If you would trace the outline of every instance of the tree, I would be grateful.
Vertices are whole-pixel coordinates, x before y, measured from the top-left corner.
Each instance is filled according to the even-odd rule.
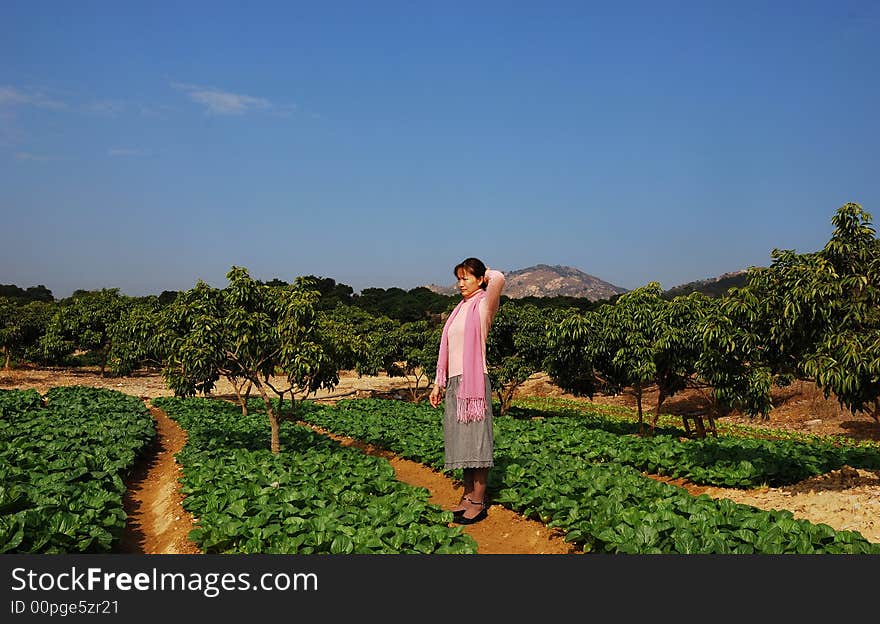
[[[640,433],[645,432],[643,399],[646,390],[655,385],[658,389],[658,398],[650,429],[652,433],[665,400],[685,388],[695,372],[699,354],[698,321],[706,315],[707,298],[697,294],[669,301],[663,298],[659,283],[651,283],[621,295],[613,301],[585,314],[572,314],[549,332],[549,354],[544,366],[557,385],[574,394],[591,396],[598,389],[605,393],[630,392],[636,400]]]
[[[813,380],[829,397],[833,392],[842,406],[856,412],[865,412],[880,421],[880,250],[869,215],[859,204],[849,203],[840,207],[832,220],[835,229],[828,243],[819,252],[799,254],[792,250],[773,250],[771,267],[750,269],[746,287],[731,290],[722,304],[721,315],[704,327],[705,354],[700,363],[701,374],[712,384],[719,399],[750,414],[768,418],[772,406],[770,396],[772,385],[785,385],[795,378]]]
[[[18,306],[8,297],[2,296],[0,299],[0,346],[3,350],[5,363],[4,364],[4,370],[11,370],[11,351],[18,345],[20,340],[17,310]]]
[[[563,318],[565,313],[554,308],[542,309],[532,304],[520,304],[509,301],[500,307],[493,321],[487,342],[487,352],[488,368],[492,386],[497,393],[500,403],[500,415],[507,415],[516,391],[531,375],[542,370],[544,361],[548,354],[546,335],[549,327],[554,325]]]
[[[55,308],[55,304],[37,300],[22,304],[11,298],[5,297],[0,297],[0,346],[2,350],[5,370],[11,370],[11,358],[24,359],[32,355],[35,348],[45,331],[47,323]]]
[[[166,306],[173,302],[176,298],[179,293],[178,291],[163,290],[161,294],[158,297],[158,301],[161,306]]]
[[[421,396],[421,383],[424,379],[426,388],[430,385],[432,377],[436,372],[436,358],[442,328],[428,321],[422,320],[398,323],[390,333],[383,337],[382,365],[390,377],[402,376],[406,378],[412,402],[420,401]]]
[[[423,287],[419,287],[406,291],[400,288],[394,287],[388,289],[376,288],[366,288],[351,299],[353,304],[377,316],[385,316],[402,322],[422,320],[440,315],[458,302],[458,297],[441,295]]]
[[[652,345],[655,370],[654,381],[658,390],[658,397],[651,425],[651,433],[655,428],[664,402],[689,386],[700,385],[696,377],[697,363],[702,353],[701,326],[717,310],[717,299],[699,292],[693,292],[685,296],[677,296],[669,300],[661,293],[664,303],[659,304],[659,313],[656,323],[657,332]]]
[[[657,381],[658,371],[656,356],[656,342],[660,333],[659,323],[662,317],[664,303],[659,283],[652,282],[644,286],[623,294],[612,304],[600,307],[592,313],[598,316],[596,340],[593,344],[593,360],[596,373],[606,391],[616,393],[629,392],[636,398],[639,428],[643,432],[643,398],[646,388]]]
[[[93,351],[97,353],[100,360],[101,375],[105,376],[109,352],[112,347],[111,328],[121,317],[129,303],[129,298],[120,294],[118,288],[90,291],[78,290],[69,298],[61,301],[54,316],[50,320],[40,342],[47,361],[61,361],[76,350]]]
[[[397,326],[397,322],[384,316],[375,316],[358,307],[344,304],[337,301],[335,307],[319,313],[323,329],[322,333],[333,338],[332,342],[341,348],[345,357],[341,358],[340,365],[341,369],[354,370],[360,375],[376,375],[383,367],[385,350],[387,349],[388,337]]]
[[[598,389],[598,381],[594,368],[594,361],[597,337],[599,332],[599,316],[593,312],[581,313],[570,311],[561,321],[547,330],[547,347],[548,351],[543,367],[554,383],[564,390],[578,396],[593,397]]]
[[[108,330],[111,345],[107,355],[107,361],[110,372],[115,376],[128,375],[144,365],[162,366],[163,360],[162,346],[160,340],[162,328],[162,313],[166,306],[161,303],[159,297],[152,296],[140,298],[132,298],[128,305]]]
[[[318,277],[311,275],[307,275],[304,279],[313,281],[314,288],[318,290],[320,294],[320,298],[316,306],[319,310],[332,310],[339,304],[343,304],[347,306],[352,305],[354,288],[345,284],[337,283],[334,279],[325,277]]]
[[[47,303],[53,303],[55,299],[51,291],[43,285],[34,286],[23,289],[13,284],[4,285],[0,283],[0,298],[6,297],[13,300],[17,303],[22,304],[28,303],[34,301],[41,301]]]
[[[804,354],[802,370],[822,388],[826,398],[833,393],[841,405],[855,412],[865,412],[880,424],[880,247],[869,215],[859,204],[849,203],[840,208],[832,221],[835,227],[833,235],[820,254],[831,270],[818,271],[812,283],[799,282],[788,284],[787,294],[791,303],[787,309],[783,307],[783,318],[790,323],[803,316],[820,326],[813,349]]]
[[[295,408],[297,396],[301,399],[320,389],[331,389],[337,385],[340,362],[345,356],[331,338],[324,334],[314,306],[320,294],[307,279],[299,278],[287,286],[268,286],[252,279],[245,268],[233,266],[227,274],[228,286],[220,291],[200,282],[191,292],[184,293],[176,299],[169,312],[162,341],[166,348],[167,358],[163,373],[169,386],[179,395],[191,395],[197,391],[210,392],[221,375],[234,380],[244,380],[257,390],[266,407],[271,431],[270,447],[273,454],[280,451],[279,425],[283,417],[284,398],[289,392],[291,404]],[[274,392],[277,402],[269,393]]]

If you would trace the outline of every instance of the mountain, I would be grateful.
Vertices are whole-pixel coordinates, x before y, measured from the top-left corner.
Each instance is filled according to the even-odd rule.
[[[607,299],[615,295],[624,293],[628,290],[617,286],[569,266],[539,264],[534,266],[512,271],[503,271],[506,278],[506,286],[503,294],[511,298],[568,296],[586,298],[592,301]],[[430,284],[425,287],[435,292],[446,295],[454,295],[458,293],[456,285],[444,286]]]
[[[712,297],[718,297],[727,293],[728,289],[735,287],[742,287],[748,282],[747,270],[738,270],[740,271],[728,272],[716,277],[694,281],[679,285],[664,291],[663,297],[670,299],[676,296],[682,296],[697,291]]]

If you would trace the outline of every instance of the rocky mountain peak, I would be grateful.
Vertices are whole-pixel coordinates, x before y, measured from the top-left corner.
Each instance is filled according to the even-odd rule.
[[[617,294],[624,294],[628,290],[586,273],[574,267],[559,265],[538,264],[527,268],[509,271],[500,269],[505,275],[507,282],[504,294],[511,298],[569,296],[586,298],[592,301],[607,299]],[[431,284],[426,287],[441,294],[453,295],[458,293],[454,285],[442,286]]]

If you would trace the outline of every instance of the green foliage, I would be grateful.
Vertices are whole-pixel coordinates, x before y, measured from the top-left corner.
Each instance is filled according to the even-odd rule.
[[[316,308],[320,310],[331,310],[340,305],[349,306],[353,303],[353,295],[354,291],[352,287],[346,284],[336,283],[335,279],[309,275],[304,278],[312,282],[314,288],[321,294],[316,304]]]
[[[112,345],[111,333],[113,325],[119,321],[130,303],[130,299],[120,294],[117,288],[91,291],[78,290],[71,297],[60,302],[53,317],[49,320],[45,332],[40,341],[44,356],[49,363],[61,363],[76,350],[95,351],[100,354],[101,374],[105,372],[107,359]]]
[[[43,285],[34,286],[24,289],[12,284],[5,285],[0,283],[0,298],[9,298],[21,305],[35,301],[39,301],[47,303],[53,303],[55,299],[51,291]]]
[[[664,401],[685,388],[695,371],[696,361],[700,354],[697,330],[698,324],[709,314],[712,304],[708,298],[697,293],[668,300],[663,298],[659,283],[651,282],[645,286],[623,294],[613,302],[581,315],[571,315],[549,331],[549,350],[544,366],[558,385],[569,392],[591,395],[598,389],[606,393],[632,392],[637,399],[639,423],[643,422],[642,394],[647,387],[655,385],[659,388],[658,403],[654,412],[653,427]]]
[[[443,326],[424,320],[398,323],[389,334],[381,337],[382,366],[390,377],[402,376],[407,379],[412,400],[420,400],[421,382],[425,381],[425,388],[430,384],[436,374],[437,353]]]
[[[458,302],[459,297],[438,294],[425,287],[419,287],[406,291],[400,288],[394,287],[388,289],[378,288],[364,288],[359,295],[353,295],[353,304],[376,316],[385,316],[403,322],[423,320],[449,310]]]
[[[133,301],[125,308],[116,322],[111,325],[108,332],[110,340],[110,348],[108,352],[107,364],[112,374],[118,376],[129,375],[146,364],[161,366],[163,362],[163,353],[161,340],[163,315],[165,308],[157,297],[148,297]]]
[[[357,345],[342,325],[316,313],[315,305],[320,295],[309,279],[299,278],[291,285],[271,286],[252,279],[244,267],[232,267],[227,274],[228,286],[221,290],[199,282],[194,289],[180,294],[168,309],[160,342],[165,358],[164,377],[177,396],[190,396],[198,392],[209,393],[222,375],[234,383],[245,380],[258,390],[265,403],[271,426],[271,447],[274,453],[279,450],[278,424],[279,416],[271,406],[269,392],[274,392],[281,400],[287,392],[306,394],[337,386],[339,367],[356,362]],[[286,387],[275,387],[275,375],[283,377]]]
[[[789,482],[850,460],[877,467],[880,456],[876,449],[836,451],[829,445],[814,446],[786,441],[703,440],[682,442],[670,437],[640,438],[633,424],[614,421],[600,415],[556,416],[534,411],[522,418],[495,419],[495,463],[489,482],[492,501],[566,532],[566,539],[591,552],[662,554],[766,554],[801,553],[880,554],[880,545],[870,543],[856,531],[841,531],[794,518],[789,511],[765,511],[726,500],[692,496],[683,489],[647,478],[640,470],[663,468],[670,473],[680,469],[701,479],[724,483]],[[443,465],[443,438],[434,408],[396,401],[352,400],[319,410],[304,410],[301,418],[337,434],[351,436],[440,470]]]
[[[12,359],[20,360],[29,359],[40,359],[38,346],[56,306],[52,303],[47,303],[43,301],[34,301],[24,304],[18,304],[12,299],[0,297],[0,350],[5,356],[3,368],[10,368]]]
[[[594,371],[594,346],[599,330],[598,326],[599,316],[590,313],[582,314],[573,313],[565,317],[548,331],[548,354],[544,362],[544,369],[558,386],[576,396],[586,396],[591,398],[598,390],[598,381]]]
[[[126,517],[122,501],[126,489],[123,478],[129,475],[135,460],[154,439],[155,429],[149,412],[140,400],[111,390],[71,386],[50,389],[43,401],[35,391],[0,390],[0,553],[109,553],[121,537]]]
[[[514,392],[533,374],[540,371],[548,354],[548,346],[546,337],[548,330],[564,317],[564,312],[554,308],[542,309],[532,304],[509,301],[500,306],[492,323],[487,342],[487,353],[488,367],[491,383],[499,398],[501,415],[506,415],[511,404]]]
[[[285,452],[273,455],[260,447],[265,435],[265,415],[255,414],[242,419],[228,403],[206,399],[165,398],[154,401],[188,431],[187,447],[177,456],[183,467],[184,506],[198,518],[198,525],[190,536],[206,553],[330,554],[475,554],[477,544],[459,527],[449,527],[451,514],[428,502],[429,491],[399,482],[389,462],[341,445],[300,425],[282,423]],[[300,413],[311,413],[322,409],[307,403],[299,406]]]
[[[721,402],[767,418],[770,408],[770,390],[773,384],[785,385],[793,378],[812,379],[828,396],[834,394],[843,406],[857,412],[866,412],[876,419],[880,412],[880,248],[871,225],[871,216],[854,202],[840,207],[832,220],[836,230],[823,249],[814,253],[798,254],[791,250],[773,250],[771,267],[750,269],[747,286],[731,291],[721,305],[720,313],[703,327],[703,355],[697,367]]]
[[[344,370],[354,370],[360,375],[376,375],[383,367],[385,360],[383,353],[388,347],[388,336],[400,324],[387,317],[377,317],[355,306],[338,303],[334,307],[320,312],[319,317],[323,333],[327,335],[330,341],[339,345],[346,356],[340,359],[340,368]]]

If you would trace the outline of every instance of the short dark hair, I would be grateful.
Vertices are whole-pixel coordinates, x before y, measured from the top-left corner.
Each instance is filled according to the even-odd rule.
[[[474,257],[470,257],[457,264],[454,269],[453,274],[457,280],[459,270],[463,269],[478,278],[482,278],[486,273],[486,266],[482,261]],[[481,288],[485,290],[487,285],[485,283],[481,284]]]

